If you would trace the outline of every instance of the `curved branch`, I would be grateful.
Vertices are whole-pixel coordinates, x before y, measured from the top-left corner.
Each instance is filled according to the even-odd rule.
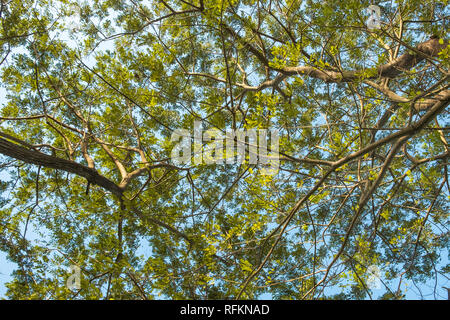
[[[404,72],[409,70],[422,61],[427,58],[436,57],[438,53],[447,47],[450,41],[446,40],[441,44],[438,38],[434,37],[422,43],[390,62],[374,68],[365,70],[354,70],[350,71],[342,70],[322,70],[312,66],[303,66],[285,67],[281,69],[275,69],[280,73],[273,79],[267,80],[256,86],[250,86],[242,84],[236,84],[247,91],[258,91],[270,87],[274,87],[286,78],[290,76],[303,75],[322,80],[328,83],[335,82],[333,83],[349,82],[357,80],[365,80],[376,79],[380,77],[391,78],[395,78]],[[239,42],[244,42],[247,48],[267,67],[269,67],[269,62],[260,51],[234,32],[232,33],[237,38]]]
[[[87,167],[73,161],[48,155],[38,151],[31,150],[11,142],[3,138],[0,138],[0,153],[7,156],[27,163],[69,172],[85,178],[91,183],[98,185],[109,191],[120,198],[123,193],[123,189],[118,186],[112,181],[98,173],[95,169]]]

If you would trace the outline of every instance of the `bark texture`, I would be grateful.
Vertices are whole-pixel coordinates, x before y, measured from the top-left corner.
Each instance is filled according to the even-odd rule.
[[[119,197],[122,197],[123,189],[118,186],[112,181],[105,177],[99,174],[96,170],[70,160],[65,159],[52,156],[46,154],[38,151],[28,149],[5,139],[0,137],[0,153],[7,156],[27,163],[55,169],[61,170],[81,176],[87,179],[90,183],[98,185],[104,188]]]

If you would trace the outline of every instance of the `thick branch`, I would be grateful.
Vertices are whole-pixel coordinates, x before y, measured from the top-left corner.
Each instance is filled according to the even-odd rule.
[[[435,57],[450,43],[446,40],[442,45],[437,38],[433,38],[418,45],[413,52],[409,52],[405,53],[396,59],[386,64],[374,68],[373,73],[368,70],[355,70],[351,71],[341,70],[322,70],[312,66],[303,66],[287,67],[277,70],[279,73],[274,79],[265,81],[257,86],[250,86],[239,84],[238,85],[246,90],[253,91],[258,91],[270,87],[274,87],[288,76],[303,75],[323,80],[325,82],[349,82],[361,79],[376,79],[380,77],[395,78],[405,71],[409,70],[426,58]],[[245,40],[234,33],[240,42],[245,42],[247,47],[265,66],[269,66],[268,60],[263,56],[261,52],[245,41]]]
[[[124,190],[118,186],[112,181],[101,175],[94,169],[85,166],[70,160],[59,158],[45,154],[41,152],[31,150],[11,142],[3,138],[0,138],[0,153],[7,156],[27,163],[55,169],[61,170],[81,176],[85,178],[92,183],[100,186],[111,192],[120,198]]]

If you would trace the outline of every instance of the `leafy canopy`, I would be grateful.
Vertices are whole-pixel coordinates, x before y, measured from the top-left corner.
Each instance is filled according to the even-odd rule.
[[[0,54],[2,89],[0,120],[0,248],[15,265],[5,296],[17,299],[186,299],[256,298],[266,293],[277,299],[397,299],[405,297],[405,283],[417,285],[448,279],[449,261],[441,260],[449,246],[448,115],[448,73],[450,49],[447,38],[448,1],[408,0],[374,2],[381,8],[381,29],[367,29],[369,1],[213,0],[90,0],[26,0],[1,2]],[[263,175],[261,164],[175,165],[170,159],[174,129],[193,130],[194,120],[202,121],[204,129],[277,129],[280,134],[280,168],[276,175]],[[71,264],[81,267],[81,287],[72,291],[65,285]],[[373,268],[379,270],[380,289],[373,289]],[[434,297],[438,297],[440,286],[435,286]]]

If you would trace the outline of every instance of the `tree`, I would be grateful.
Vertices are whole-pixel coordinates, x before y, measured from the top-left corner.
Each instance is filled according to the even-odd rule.
[[[381,28],[367,28],[369,1],[211,0],[93,0],[85,3],[65,0],[1,0],[1,74],[4,93],[0,117],[1,188],[0,247],[17,266],[7,290],[8,298],[95,299],[174,299],[253,298],[270,293],[273,298],[310,299],[404,298],[403,281],[419,284],[448,274],[449,265],[440,260],[449,246],[448,115],[449,43],[447,39],[447,1],[379,1]],[[277,129],[280,135],[280,166],[277,175],[263,175],[261,164],[175,164],[171,159],[172,133],[177,129],[193,130],[194,121],[201,121],[204,129]],[[72,290],[66,286],[69,265],[81,267],[81,288]],[[374,268],[379,271],[382,293],[375,293],[371,284]]]

